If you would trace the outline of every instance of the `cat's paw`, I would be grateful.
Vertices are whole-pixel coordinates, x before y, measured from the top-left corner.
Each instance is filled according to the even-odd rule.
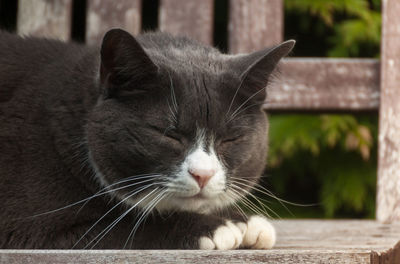
[[[210,237],[206,236],[200,237],[199,242],[199,248],[204,250],[217,249],[225,250],[238,248],[242,243],[244,235],[246,231],[246,224],[240,223],[235,224],[230,221],[226,221],[225,225],[218,226],[211,235]]]
[[[255,215],[256,216],[251,216],[247,222],[247,227],[242,242],[241,247],[247,248],[258,249],[269,249],[273,247],[276,241],[276,233],[274,228],[269,221],[265,218],[261,216]]]

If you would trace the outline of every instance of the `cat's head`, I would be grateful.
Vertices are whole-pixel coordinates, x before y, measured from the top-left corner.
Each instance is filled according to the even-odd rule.
[[[98,102],[88,118],[87,133],[90,160],[102,184],[112,189],[120,188],[113,193],[128,204],[151,208],[205,212],[224,207],[240,199],[259,178],[264,169],[267,149],[267,117],[261,108],[266,96],[266,88],[272,72],[281,58],[288,54],[293,47],[294,41],[285,42],[275,47],[244,55],[225,55],[212,48],[203,46],[185,38],[177,38],[161,33],[146,34],[136,39],[123,30],[113,29],[106,34],[102,42],[99,81],[100,93]]]

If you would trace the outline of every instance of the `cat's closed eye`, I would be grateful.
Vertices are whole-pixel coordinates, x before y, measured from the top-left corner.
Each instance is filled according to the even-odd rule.
[[[226,144],[238,142],[243,139],[243,135],[238,135],[234,136],[225,138],[221,141],[221,144]]]
[[[163,135],[165,137],[166,137],[171,140],[175,141],[176,143],[183,144],[183,137],[178,131],[170,129],[166,129],[166,130]]]

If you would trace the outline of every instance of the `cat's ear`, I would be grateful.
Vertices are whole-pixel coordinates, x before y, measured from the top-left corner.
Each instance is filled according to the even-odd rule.
[[[295,40],[289,40],[271,48],[262,50],[246,55],[239,55],[235,60],[233,65],[238,73],[240,74],[240,92],[245,94],[247,97],[251,97],[251,100],[259,102],[263,102],[266,96],[266,92],[265,89],[268,83],[271,74],[276,67],[279,61],[288,54],[293,48],[295,44]]]
[[[104,36],[100,51],[101,55],[100,78],[101,83],[104,88],[105,97],[112,97],[113,95],[126,93],[133,94],[143,92],[143,88],[147,82],[155,79],[158,69],[135,38],[127,32],[121,29],[111,29]]]

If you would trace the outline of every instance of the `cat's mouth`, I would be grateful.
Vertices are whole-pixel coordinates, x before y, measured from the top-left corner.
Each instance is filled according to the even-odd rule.
[[[178,194],[174,197],[185,200],[209,200],[214,199],[220,195],[222,193],[219,191],[213,191],[201,190],[199,191],[194,193]]]
[[[193,199],[200,200],[204,200],[212,198],[205,195],[201,192],[198,192],[198,193],[191,195],[176,195],[177,198],[187,200],[195,200]]]
[[[200,200],[210,199],[210,197],[206,197],[203,193],[200,192],[192,196],[186,197],[183,198],[192,199],[202,199]]]

